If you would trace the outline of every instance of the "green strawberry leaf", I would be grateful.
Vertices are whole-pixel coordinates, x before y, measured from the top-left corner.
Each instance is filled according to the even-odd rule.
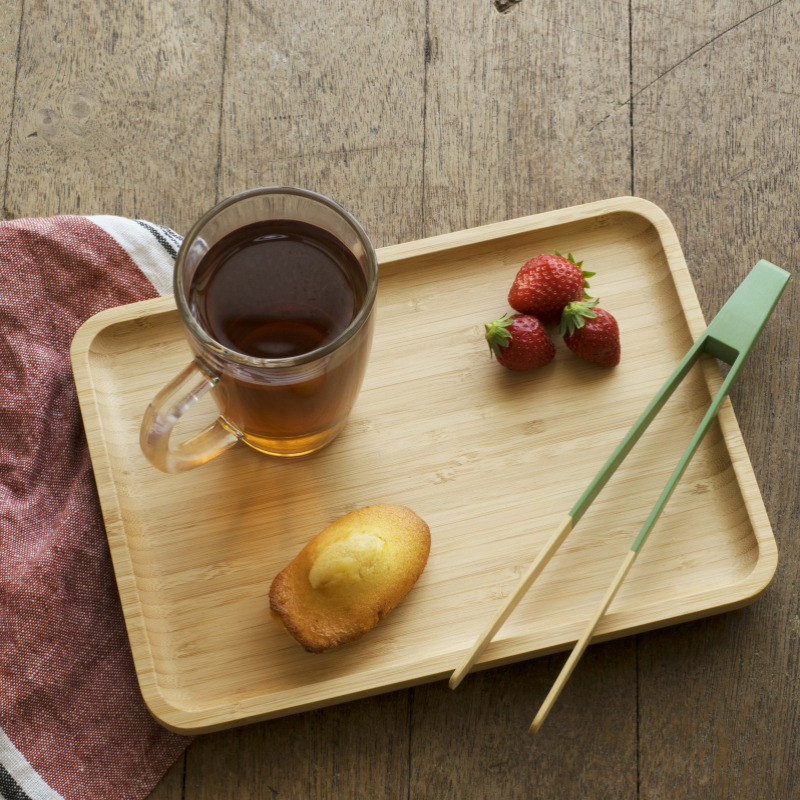
[[[513,320],[507,312],[504,316],[485,325],[485,337],[489,346],[490,352],[495,356],[500,357],[502,353],[501,349],[509,346],[512,339],[512,335],[507,329],[511,324]]]
[[[559,335],[563,337],[567,334],[571,335],[577,330],[581,329],[584,325],[586,319],[596,318],[597,314],[592,308],[599,303],[599,299],[593,299],[587,296],[587,301],[575,301],[567,305],[562,313],[559,329]]]

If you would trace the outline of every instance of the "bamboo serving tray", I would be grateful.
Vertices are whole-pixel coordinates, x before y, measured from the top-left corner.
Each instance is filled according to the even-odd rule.
[[[378,250],[381,271],[375,343],[364,387],[344,432],[332,445],[302,460],[270,459],[240,444],[199,470],[166,475],[148,465],[138,446],[140,420],[151,397],[191,358],[172,297],[102,311],[82,326],[72,346],[73,367],[140,688],[152,713],[169,729],[194,734],[297,712],[445,677],[452,671],[569,508],[705,326],[675,231],[661,209],[639,198],[616,198]],[[637,563],[597,631],[598,641],[744,606],[766,589],[777,564],[776,544],[732,408],[727,400]],[[565,649],[576,640],[722,381],[716,362],[706,357],[675,394],[480,659],[484,668]],[[340,515],[374,502],[408,505],[429,522],[433,543],[428,567],[406,600],[360,642],[320,656],[305,653],[269,618],[269,583],[311,537]],[[483,338],[483,324],[507,311],[506,296],[517,269],[535,253],[570,250],[597,274],[591,285],[621,324],[621,366],[609,371],[579,360],[559,342],[557,358],[544,369],[512,374],[493,361]],[[202,429],[217,413],[207,397],[190,414],[178,436]]]

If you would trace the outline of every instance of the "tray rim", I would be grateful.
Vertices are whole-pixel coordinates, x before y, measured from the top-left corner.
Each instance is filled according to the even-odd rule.
[[[462,655],[460,651],[452,652],[452,665],[434,664],[425,674],[389,680],[354,691],[332,694],[325,689],[329,682],[318,683],[303,702],[287,702],[286,693],[298,693],[295,689],[198,709],[177,706],[166,697],[159,684],[127,543],[122,512],[119,504],[88,356],[95,338],[112,325],[177,310],[172,295],[103,310],[82,324],[73,338],[70,353],[76,387],[125,620],[140,688],[149,711],[164,727],[181,734],[198,734],[283,716],[434,681],[448,676]],[[679,613],[670,616],[646,611],[659,608],[652,604],[636,611],[608,613],[606,629],[591,639],[595,643],[732,610],[753,602],[766,590],[777,567],[777,547],[767,513],[730,399],[725,400],[718,418],[758,548],[758,556],[752,570],[739,582],[683,596],[674,603]],[[624,211],[642,217],[653,226],[659,236],[691,336],[696,340],[706,325],[675,229],[663,210],[651,202],[638,197],[622,196],[486,225],[377,249],[379,267],[460,247],[481,244],[530,231],[576,222]],[[567,637],[547,647],[523,652],[486,651],[473,672],[569,649],[577,637]],[[710,393],[715,394],[721,383],[721,374],[713,361],[705,360],[702,367]]]

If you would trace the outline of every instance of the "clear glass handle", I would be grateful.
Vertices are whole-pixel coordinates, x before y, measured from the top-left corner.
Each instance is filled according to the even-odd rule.
[[[170,445],[172,430],[180,417],[217,383],[218,379],[210,376],[200,367],[196,361],[192,361],[186,368],[158,393],[145,412],[140,433],[140,446],[147,459],[159,470],[170,473],[176,473],[189,470],[208,462],[237,442],[238,438],[227,429],[219,419],[202,431],[177,445]]]

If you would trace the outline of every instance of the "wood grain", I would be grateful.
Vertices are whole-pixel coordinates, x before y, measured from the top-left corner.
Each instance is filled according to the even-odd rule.
[[[593,637],[594,633],[614,599],[637,556],[637,551],[631,550],[626,555],[621,566],[586,627],[579,638],[539,709],[529,729],[530,734],[536,734],[540,729],[560,695],[580,659]]]
[[[6,207],[9,217],[101,213],[148,218],[183,231],[214,202],[218,147],[225,0],[191,0],[177,4],[151,0],[135,3],[26,0],[21,41]]]
[[[311,798],[322,800],[357,798],[379,798],[387,800],[407,800],[409,713],[408,690],[372,698],[257,725],[252,725],[199,738],[187,753],[187,778],[185,800],[241,800],[246,797],[261,800],[288,798]]]
[[[681,66],[685,60],[696,57],[702,64],[711,53],[706,48],[741,25],[748,24],[751,17],[759,14],[777,4],[775,0],[704,0],[698,3],[687,0],[644,0],[633,5],[633,18],[632,89],[635,95],[647,86]],[[737,86],[734,91],[726,94],[727,99],[734,99],[740,92]],[[733,64],[728,54],[722,60],[727,69]]]
[[[370,4],[355,13],[351,4],[340,2],[325,5],[324,14],[314,0],[280,4],[257,1],[230,4],[221,155],[221,197],[258,185],[293,185],[317,191],[339,202],[361,222],[376,247],[423,237],[421,208],[424,93],[425,1],[417,0]]]
[[[414,689],[411,719],[410,797],[416,800],[463,800],[467,798],[501,798],[505,800],[530,800],[534,798],[619,798],[629,800],[636,797],[636,727],[636,669],[634,637],[591,646],[547,724],[533,741],[526,733],[537,698],[544,698],[566,659],[566,653],[469,675],[457,692],[451,692],[443,681]],[[591,697],[602,697],[602,702],[589,702]]]
[[[463,679],[471,670],[482,653],[523,598],[572,530],[572,517],[568,514],[522,575],[518,584],[499,607],[489,623],[468,651],[450,677],[448,683],[450,689],[456,689]]]
[[[731,396],[778,540],[780,561],[773,584],[760,602],[741,612],[640,637],[640,797],[772,798],[797,796],[800,772],[796,743],[800,740],[800,691],[796,666],[800,659],[800,570],[796,531],[800,510],[800,472],[793,466],[800,448],[800,335],[796,321],[800,308],[800,282],[795,274]],[[675,222],[706,314],[714,313],[760,255],[795,273],[800,257],[796,204],[800,183],[796,142],[800,133],[800,100],[795,81],[800,30],[796,3],[758,4],[764,10],[754,15],[756,3],[648,1],[634,17],[634,63],[651,76],[704,43],[681,32],[667,35],[671,17],[692,20],[725,16],[724,32],[637,97],[634,110],[636,192],[662,204]],[[651,41],[659,40],[664,51],[653,66]]]
[[[4,100],[0,108],[0,184],[5,197],[5,187],[9,157],[9,147],[15,89],[17,60],[22,6],[22,0],[1,0],[0,5],[0,95]],[[3,207],[3,217],[5,220],[5,211]]]
[[[502,16],[483,0],[461,3],[457,15],[447,4],[431,3],[429,14],[425,147],[425,236],[630,193],[630,131],[627,117],[616,115],[602,123],[629,95],[628,19],[617,3],[552,0],[521,3]]]
[[[500,16],[488,1],[471,0],[454,13],[447,4],[431,3],[428,22],[429,60],[427,73],[424,220],[425,236],[631,192],[629,115],[613,113],[629,97],[629,48],[627,4],[575,0],[522,1]],[[415,689],[412,716],[410,798],[562,798],[569,796],[603,796],[630,797],[635,785],[635,651],[629,642],[593,646],[533,748],[524,732],[564,659],[558,656],[466,679],[453,698],[440,683]],[[474,634],[486,625],[494,612],[487,609]],[[597,692],[593,686],[614,683],[614,692]],[[591,724],[591,730],[577,722],[580,708]],[[519,561],[523,569],[532,560],[535,550]],[[559,509],[562,515],[572,506],[573,497]],[[498,297],[497,313],[506,309]],[[603,663],[601,652],[614,664]]]

